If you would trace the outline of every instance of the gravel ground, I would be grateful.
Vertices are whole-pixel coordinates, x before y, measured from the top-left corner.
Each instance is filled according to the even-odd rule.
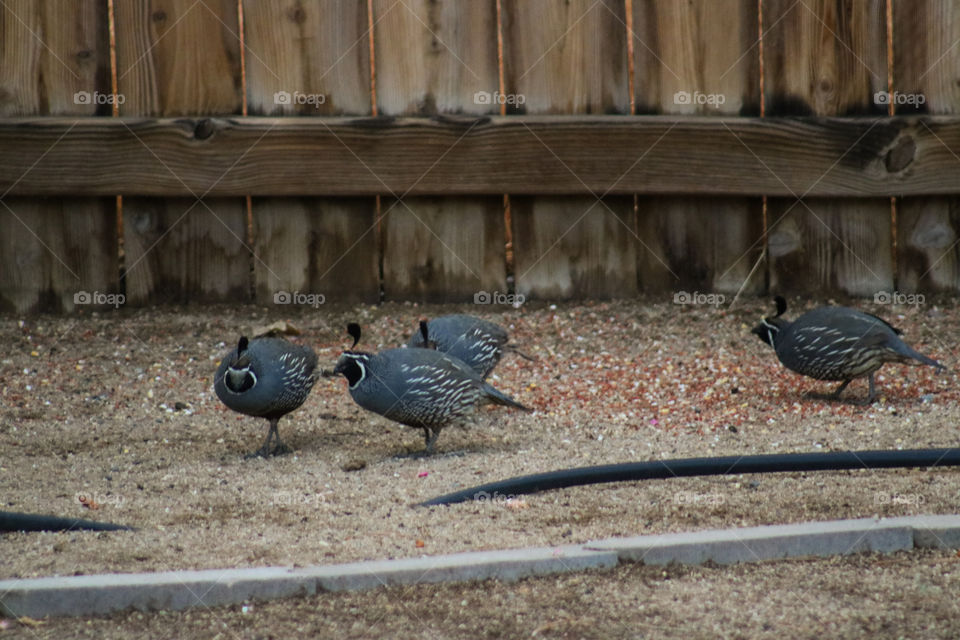
[[[804,451],[949,447],[958,440],[956,365],[960,310],[953,300],[932,301],[915,308],[856,304],[903,328],[906,342],[952,369],[942,375],[927,367],[887,365],[877,377],[882,399],[867,407],[822,398],[834,386],[789,373],[749,330],[773,305],[766,300],[741,301],[734,309],[675,305],[663,298],[617,302],[500,307],[399,305],[309,308],[236,306],[126,310],[61,317],[0,318],[0,451],[0,489],[8,510],[78,516],[136,525],[140,532],[8,534],[0,537],[0,578],[197,568],[316,564],[585,541],[604,537],[844,518],[957,512],[960,470],[862,471],[680,479],[579,488],[480,504],[414,509],[414,502],[484,482],[565,467],[664,458]],[[245,460],[243,454],[260,446],[267,422],[227,411],[212,392],[212,375],[221,355],[243,332],[284,319],[303,332],[293,339],[313,346],[325,367],[350,343],[343,329],[349,319],[362,322],[368,351],[402,344],[421,318],[451,312],[471,312],[509,327],[514,343],[539,359],[535,363],[507,354],[490,382],[535,410],[531,415],[498,407],[483,407],[471,423],[443,431],[433,458],[401,457],[424,446],[421,433],[362,411],[352,403],[343,378],[320,380],[304,406],[280,422],[280,434],[296,453],[278,458]],[[718,586],[772,570],[756,568],[689,570],[717,576]],[[865,398],[865,380],[850,384],[844,398]],[[644,585],[651,569],[622,569]],[[792,300],[788,318],[813,305]],[[92,499],[100,508],[87,509],[78,496]],[[423,588],[439,593],[466,587]]]

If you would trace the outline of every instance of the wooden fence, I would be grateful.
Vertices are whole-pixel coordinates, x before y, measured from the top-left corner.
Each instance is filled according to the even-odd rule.
[[[478,292],[521,293],[528,299],[602,298],[680,292],[851,294],[960,291],[960,5],[951,0],[172,0],[4,0],[0,19],[0,312],[71,311],[77,303],[272,302],[279,293],[322,294],[326,301],[412,300],[470,302]]]

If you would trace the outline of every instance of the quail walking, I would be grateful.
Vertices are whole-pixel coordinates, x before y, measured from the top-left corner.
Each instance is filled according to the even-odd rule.
[[[506,330],[497,324],[470,315],[454,314],[431,319],[428,323],[421,321],[420,330],[411,337],[406,346],[413,348],[433,348],[461,360],[476,371],[483,379],[487,378],[499,362],[505,350],[512,351],[529,360],[534,359],[515,349],[512,345],[508,345],[509,336]]]
[[[350,395],[359,406],[396,422],[423,430],[425,439],[425,453],[431,454],[438,435],[446,425],[470,413],[479,402],[485,401],[526,411],[531,410],[485,382],[477,372],[461,360],[437,350],[403,348],[389,349],[375,354],[352,350],[359,340],[359,327],[351,323],[349,331],[354,337],[354,345],[339,358],[333,373],[342,375],[347,379]]]
[[[225,354],[215,375],[214,388],[217,395],[228,408],[246,415],[265,418],[269,421],[269,431],[262,447],[246,457],[264,457],[286,453],[291,450],[279,439],[278,420],[302,405],[317,379],[316,356],[311,347],[296,345],[278,337],[259,337],[249,340],[245,337],[240,337],[237,348]]]
[[[944,369],[940,363],[912,349],[898,337],[899,331],[878,317],[846,307],[828,306],[820,307],[803,314],[791,322],[780,317],[786,310],[786,301],[780,296],[776,297],[777,315],[764,319],[751,331],[775,349],[779,361],[788,369],[815,379],[842,382],[831,396],[835,400],[854,378],[869,377],[869,391],[865,404],[871,404],[876,398],[874,374],[884,363],[922,364]]]

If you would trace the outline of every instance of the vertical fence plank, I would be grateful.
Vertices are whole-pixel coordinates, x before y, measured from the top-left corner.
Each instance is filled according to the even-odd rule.
[[[760,106],[757,4],[755,0],[698,0],[682,3],[665,0],[633,0],[634,20],[635,98],[638,112],[705,116],[758,115]],[[645,245],[638,251],[640,287],[646,291],[709,291],[758,293],[765,288],[765,270],[753,268],[763,251],[762,200],[755,198],[692,198],[668,196],[638,198],[638,231]],[[739,141],[731,134],[730,145],[740,145]],[[668,136],[658,144],[671,144]]]
[[[9,197],[0,199],[0,297],[0,310],[13,312],[62,311],[74,309],[75,293],[117,293],[119,271],[115,204],[112,198],[47,198]],[[26,0],[10,0],[0,5],[0,117],[28,116],[110,115],[110,94],[108,18],[105,3],[43,3]],[[24,172],[40,158],[24,158]],[[90,161],[96,162],[95,152]]]
[[[216,0],[197,3],[190,0],[133,0],[115,4],[117,76],[121,116],[229,115],[241,112],[240,51],[237,4],[229,0]],[[241,301],[249,298],[249,253],[246,247],[246,211],[242,198],[203,198],[200,192],[193,198],[165,199],[136,197],[124,198],[124,241],[127,300],[136,305],[160,300],[195,301]],[[159,165],[158,171],[177,171]]]
[[[326,0],[308,3],[287,0],[283,2],[244,2],[248,106],[251,115],[369,115],[371,111],[369,44],[366,3],[349,0]],[[301,198],[253,197],[252,204],[255,255],[254,274],[256,300],[266,303],[284,299],[282,292],[320,294],[328,301],[379,301],[379,281],[374,198]]]
[[[383,115],[490,114],[499,112],[496,92],[498,87],[496,6],[494,0],[478,0],[471,2],[416,0],[397,4],[388,0],[375,0],[374,5],[378,111]],[[400,199],[392,197],[383,199],[384,289],[387,299],[467,302],[479,291],[504,290],[506,282],[505,237],[501,197],[413,197]]]
[[[955,80],[960,74],[960,8],[952,0],[917,0],[912,2],[894,2],[893,40],[894,62],[893,83],[896,113],[960,114],[960,87]],[[952,292],[960,290],[960,196],[902,198],[897,208],[897,286],[901,291]]]
[[[886,35],[883,1],[823,0],[795,3],[789,0],[768,0],[764,1],[765,57],[764,63],[766,114],[772,116],[795,115],[848,116],[885,112],[885,106],[875,103],[875,93],[886,90]],[[780,293],[816,292],[822,295],[837,292],[853,295],[870,295],[880,290],[891,290],[893,283],[891,215],[888,199],[852,199],[848,200],[771,198],[768,205],[771,289]]]
[[[624,2],[611,0],[573,0],[561,4],[546,0],[503,0],[504,67],[505,79],[508,113],[548,114],[577,113],[626,113],[630,110]],[[585,297],[629,297],[637,293],[636,270],[637,241],[633,227],[633,200],[622,197],[601,198],[599,193],[594,197],[548,198],[533,197],[511,198],[511,206],[517,291],[528,297],[570,298]],[[544,147],[544,157],[550,158],[550,150]]]

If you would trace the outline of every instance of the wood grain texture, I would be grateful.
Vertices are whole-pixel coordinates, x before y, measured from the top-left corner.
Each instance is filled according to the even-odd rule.
[[[502,198],[424,198],[404,200],[384,199],[382,205],[387,214],[384,229],[384,288],[388,299],[430,302],[473,302],[473,295],[480,291],[505,291],[505,248]]]
[[[370,71],[366,4],[352,0],[287,0],[268,2],[244,0],[248,112],[257,115],[357,115],[370,113]],[[280,91],[290,95],[290,101],[284,105],[274,98]],[[298,96],[320,96],[312,101]]]
[[[466,2],[455,0],[375,0],[373,4],[374,32],[376,51],[378,112],[383,115],[488,114],[500,113],[494,94],[498,89],[496,0],[473,0]]]
[[[675,2],[671,0],[633,0],[634,91],[637,113],[759,116],[760,104],[757,1],[749,0],[694,0],[690,2]]]
[[[507,113],[552,114],[624,114],[629,112],[629,97],[624,3],[616,0],[569,0],[559,3],[552,0],[502,0],[505,90],[507,95],[523,96],[523,104],[507,104]]]
[[[528,299],[532,297],[557,300],[586,297],[609,298],[634,296],[637,291],[636,270],[636,239],[633,234],[632,199],[610,198],[602,202],[592,199],[539,196],[511,198],[512,221],[514,226],[516,290]]]
[[[772,292],[791,295],[808,294],[821,296],[837,291],[856,296],[872,296],[877,291],[892,291],[892,238],[889,228],[889,203],[870,199],[856,200],[810,199],[800,202],[772,198],[768,203],[768,214],[770,222],[769,249],[772,268],[770,286]]]
[[[33,199],[10,197],[6,187],[0,190],[0,309],[19,313],[73,310],[76,292],[118,293],[119,275],[115,205],[113,198],[63,197]],[[0,6],[0,116],[90,116],[110,113],[109,46],[106,4],[97,2],[66,3],[13,0]],[[15,139],[0,147],[17,176],[11,182],[30,174],[31,162],[40,157],[22,153]],[[85,163],[95,167],[98,162],[88,149]]]
[[[129,198],[124,200],[124,237],[127,299],[130,304],[141,305],[175,302],[239,302],[249,299],[249,250],[245,247],[246,215],[244,200],[236,198],[210,198],[202,202],[189,198]]]
[[[884,3],[880,1],[824,0],[796,3],[770,0],[764,3],[764,22],[770,26],[765,37],[765,61],[766,113],[771,116],[806,114],[827,116],[884,113],[887,107],[875,97],[878,91],[885,91],[887,74]],[[776,293],[792,294],[805,291],[822,295],[838,292],[854,295],[868,295],[893,288],[892,223],[889,199],[826,200],[810,198],[796,205],[796,198],[809,194],[802,190],[793,192],[793,199],[768,199],[768,236],[770,259],[770,284]],[[913,172],[915,153],[913,135],[895,139],[885,154],[884,167],[890,174]],[[851,161],[847,150],[837,150],[836,166]],[[770,166],[770,173],[782,178],[783,174]],[[825,167],[824,179],[835,170]]]
[[[240,52],[237,3],[229,0],[196,3],[191,0],[138,0],[116,3],[117,43],[116,49],[118,93],[125,98],[119,109],[122,116],[232,115],[241,112]],[[246,243],[245,204],[243,200],[208,198],[203,204],[196,201],[205,191],[184,190],[189,198],[124,198],[125,291],[131,304],[151,304],[161,301],[191,302],[226,301],[240,302],[250,298],[250,256]],[[180,182],[178,168],[160,163],[155,169]],[[149,142],[141,141],[148,154],[154,151]],[[225,166],[220,175],[231,170]]]
[[[279,292],[323,295],[325,303],[361,301],[371,303],[379,302],[377,255],[374,212],[369,198],[329,198],[319,199],[266,198],[254,199],[255,277],[256,299],[265,304],[275,303]]]
[[[506,96],[515,96],[514,104],[508,104],[508,113],[547,114],[629,113],[629,90],[624,3],[610,0],[575,0],[558,4],[541,0],[503,1],[504,72]],[[598,199],[607,189],[587,189],[585,197],[511,199],[512,231],[517,291],[528,298],[550,298],[555,299],[629,297],[636,293],[636,262],[637,240],[633,234],[633,198],[608,198],[601,204]],[[527,129],[536,146],[537,158],[530,163],[547,168],[566,184],[577,184],[584,178],[577,168],[559,160],[557,147]],[[607,181],[613,183],[628,167],[607,174]],[[513,197],[524,190],[506,189]],[[630,154],[635,162],[637,154],[635,147]],[[582,146],[577,153],[587,152]]]
[[[749,0],[702,0],[680,3],[669,0],[642,0],[634,2],[635,95],[638,110],[669,114],[693,114],[716,117],[760,113],[759,56],[756,44],[758,21],[757,2]],[[743,285],[763,251],[762,201],[736,197],[711,198],[679,197],[642,197],[638,199],[638,231],[643,243],[638,253],[639,287],[649,292],[708,291],[760,293],[765,287],[765,269],[754,270],[751,281]],[[729,133],[729,146],[741,145],[733,133]],[[672,144],[671,136],[659,144]]]
[[[153,116],[170,116],[190,114],[223,114],[240,113],[241,106],[240,48],[236,0],[128,0],[115,3],[117,72],[118,92],[125,98],[120,107],[120,115]]]
[[[0,190],[20,195],[188,195],[195,192],[213,195],[365,195],[403,193],[410,195],[541,194],[656,194],[870,196],[951,194],[960,182],[960,166],[952,150],[960,148],[960,116],[927,116],[920,118],[712,118],[681,116],[505,116],[463,121],[456,119],[245,118],[241,119],[0,119],[0,148],[16,148],[16,153],[0,154]],[[90,148],[98,149],[97,163],[90,163]]]
[[[320,2],[285,0],[281,2],[244,2],[246,30],[249,110],[252,115],[298,113],[301,117],[289,121],[301,123],[316,121],[314,116],[339,115],[367,115],[371,113],[369,43],[366,3],[349,0],[324,0]],[[380,293],[374,199],[253,197],[252,202],[254,241],[254,293],[261,304],[273,304],[276,292],[312,292],[328,300],[378,302]],[[276,105],[273,95],[280,90],[292,96],[289,105]],[[312,167],[324,152],[316,148],[304,162]],[[353,166],[370,176],[345,145],[337,146],[353,158]],[[314,102],[297,103],[296,95],[314,96]],[[261,143],[271,146],[275,145],[272,131]],[[276,149],[285,149],[283,140]]]
[[[7,197],[0,204],[0,298],[0,311],[13,313],[60,312],[76,310],[74,295],[80,293],[118,294],[118,253],[116,229],[116,212],[114,200],[106,198],[44,199]]]
[[[765,98],[767,115],[814,115],[835,116],[886,113],[886,106],[874,101],[875,92],[887,90],[885,0],[763,0]]]
[[[494,0],[471,2],[416,0],[399,3],[386,0],[373,2],[374,34],[377,65],[377,100],[380,113],[387,116],[496,113],[500,110],[496,98],[498,85],[496,5]],[[431,301],[472,302],[474,293],[481,290],[506,290],[505,237],[502,199],[474,197],[407,197],[400,201],[391,197],[382,200],[383,284],[386,299]]]
[[[949,0],[919,0],[915,2],[894,2],[894,70],[893,75],[894,101],[896,113],[960,114],[960,48],[956,45],[960,37],[960,7]],[[906,292],[960,291],[960,251],[957,240],[960,235],[960,220],[957,197],[907,197],[897,201],[897,289]]]
[[[10,0],[0,5],[0,117],[39,115],[107,115],[111,114],[110,95],[108,18],[105,2],[86,2],[65,4],[56,2],[37,2],[33,0]],[[75,95],[84,91],[89,99]],[[101,101],[94,99],[95,92]]]

